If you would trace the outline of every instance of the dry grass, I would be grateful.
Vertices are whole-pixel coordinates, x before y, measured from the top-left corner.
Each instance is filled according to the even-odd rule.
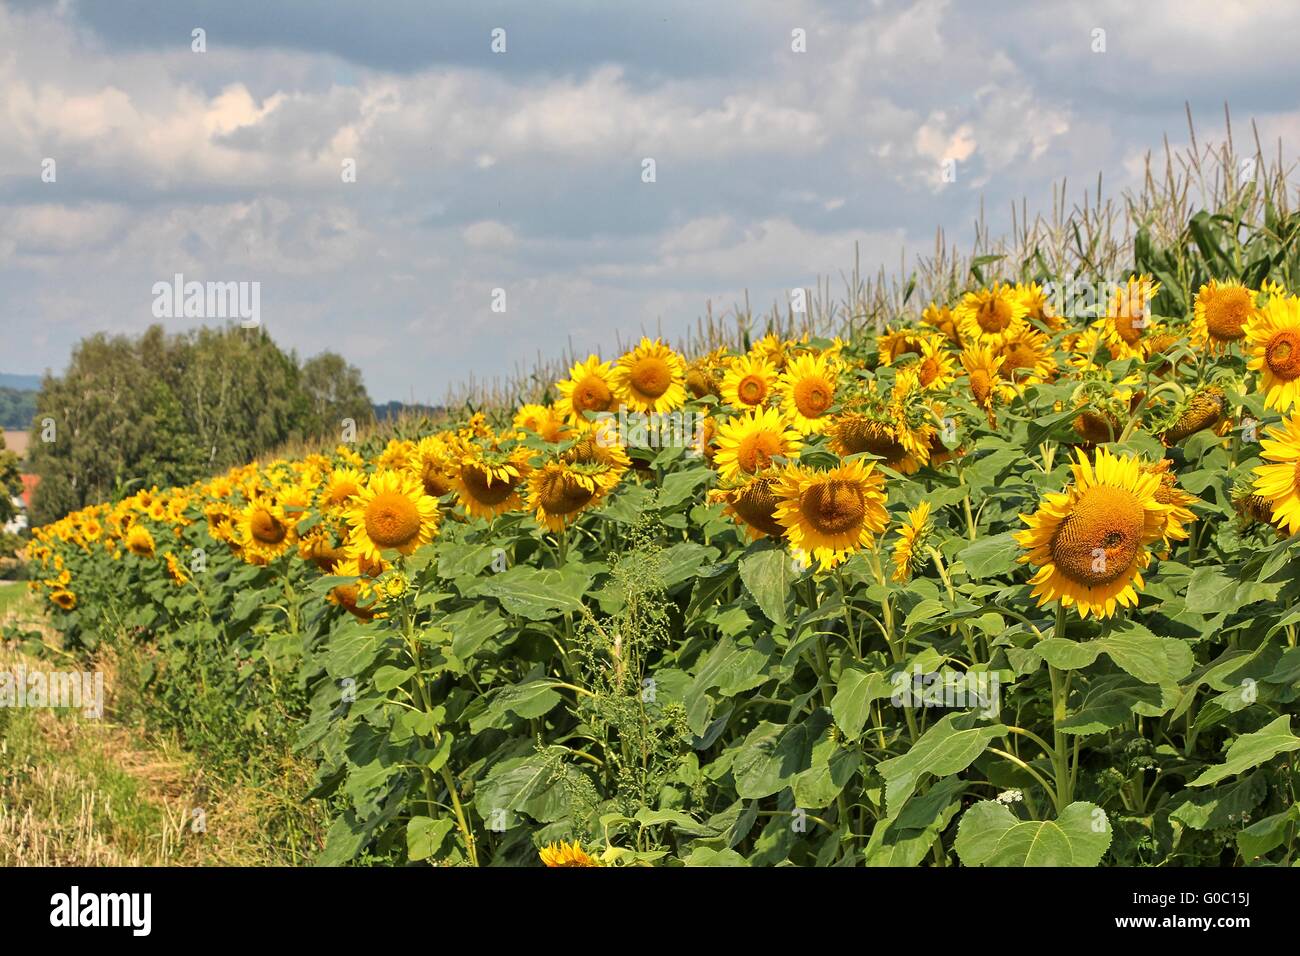
[[[0,866],[285,865],[307,861],[283,858],[265,840],[265,820],[285,800],[285,793],[270,794],[239,781],[214,779],[175,740],[148,733],[138,725],[119,722],[120,706],[116,663],[107,652],[91,664],[60,663],[59,650],[51,643],[39,657],[0,643],[0,671],[68,670],[90,666],[104,674],[105,716],[90,719],[80,712],[39,708],[0,708]],[[6,611],[5,618],[54,639],[34,601],[26,600]],[[311,768],[286,758],[285,778],[294,782],[295,792],[304,793],[310,786]]]

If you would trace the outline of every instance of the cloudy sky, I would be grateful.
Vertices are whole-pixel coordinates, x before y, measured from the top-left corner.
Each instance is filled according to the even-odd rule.
[[[1300,139],[1299,7],[1214,0],[1079,3],[801,0],[498,3],[413,0],[199,0],[0,0],[0,309],[5,345],[0,372],[61,371],[76,340],[94,331],[137,332],[153,321],[153,284],[181,272],[187,280],[260,282],[262,321],[277,341],[305,356],[330,347],[361,367],[374,399],[436,400],[468,373],[487,378],[567,344],[598,350],[642,329],[681,333],[713,302],[717,312],[749,294],[756,305],[849,267],[858,240],[866,267],[927,249],[938,225],[964,244],[983,197],[996,228],[1013,199],[1047,206],[1052,182],[1130,184],[1146,150],[1185,140],[1184,100],[1204,133],[1220,130],[1225,99],[1242,135],[1249,117],[1292,150]],[[957,160],[956,182],[941,179],[943,160]],[[493,289],[506,290],[506,312],[492,311]],[[791,50],[793,30],[806,31],[806,53]],[[206,53],[192,50],[194,29],[205,30]],[[642,182],[644,159],[654,158],[655,182]],[[45,159],[55,159],[56,181],[41,180]],[[356,182],[343,182],[344,161],[356,161]],[[491,49],[496,28],[505,31],[505,53]],[[1093,52],[1096,28],[1105,29],[1105,53]],[[165,319],[178,330],[198,320]]]

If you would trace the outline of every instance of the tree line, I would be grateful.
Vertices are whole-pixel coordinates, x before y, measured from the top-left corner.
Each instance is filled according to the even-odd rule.
[[[288,442],[340,434],[342,419],[352,418],[359,426],[372,420],[373,410],[359,370],[328,350],[301,363],[295,353],[282,351],[263,329],[246,329],[233,325],[169,334],[158,324],[136,337],[98,333],[75,345],[67,370],[59,377],[47,374],[36,398],[29,455],[31,470],[41,478],[32,503],[32,525],[40,525],[93,502],[111,500],[151,486],[183,485],[246,462]]]

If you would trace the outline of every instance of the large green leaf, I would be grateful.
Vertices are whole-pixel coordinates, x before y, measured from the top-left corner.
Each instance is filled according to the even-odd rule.
[[[1088,802],[1075,802],[1066,807],[1056,821],[1020,821],[1000,802],[985,800],[970,807],[963,815],[954,847],[965,866],[1020,866],[1093,867],[1099,864],[1112,839],[1112,830],[1103,810]]]
[[[786,604],[792,595],[794,583],[798,576],[791,558],[784,549],[775,547],[760,547],[740,559],[739,564],[741,579],[746,589],[763,613],[772,623],[784,627],[787,622]]]
[[[1300,738],[1290,733],[1290,715],[1282,715],[1256,732],[1240,735],[1228,749],[1225,763],[1209,768],[1187,784],[1192,787],[1207,786],[1225,778],[1253,768],[1282,753],[1300,750]]]
[[[891,817],[896,815],[924,777],[931,775],[941,778],[963,771],[984,751],[990,741],[1007,733],[1003,724],[976,725],[974,714],[948,714],[926,731],[905,754],[882,761],[876,768],[886,782],[886,807]]]

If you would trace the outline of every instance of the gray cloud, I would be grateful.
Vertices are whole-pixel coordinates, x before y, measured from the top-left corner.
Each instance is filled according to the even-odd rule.
[[[850,266],[856,239],[868,268],[929,247],[936,226],[965,238],[983,200],[996,229],[1021,195],[1044,206],[1057,178],[1090,184],[1102,169],[1114,188],[1133,182],[1140,154],[1183,132],[1183,97],[1214,128],[1226,97],[1240,120],[1258,114],[1265,136],[1298,134],[1300,111],[1286,96],[1299,69],[1287,47],[1300,13],[1261,7],[1253,17],[1201,2],[1089,3],[1058,10],[1031,3],[837,2],[617,5],[595,3],[435,5],[409,0],[362,4],[284,0],[276,3],[16,2],[0,4],[0,266],[6,325],[24,331],[30,346],[5,371],[60,369],[73,342],[94,330],[136,331],[151,322],[151,284],[181,271],[189,278],[261,281],[264,322],[279,341],[303,354],[336,348],[362,368],[375,398],[435,399],[469,372],[488,377],[563,347],[606,349],[644,328],[680,334],[712,303],[767,302]],[[490,53],[488,30],[507,28],[508,53]],[[208,53],[190,52],[190,28],[208,30]],[[509,312],[489,311],[492,288],[507,289]],[[940,182],[939,163],[959,159],[957,183]],[[40,181],[42,158],[58,161],[58,183]],[[793,28],[807,30],[808,53],[790,51]],[[641,183],[642,158],[656,159],[657,182]],[[1106,53],[1091,51],[1093,28],[1106,29]],[[357,183],[341,182],[341,164],[356,160]]]

